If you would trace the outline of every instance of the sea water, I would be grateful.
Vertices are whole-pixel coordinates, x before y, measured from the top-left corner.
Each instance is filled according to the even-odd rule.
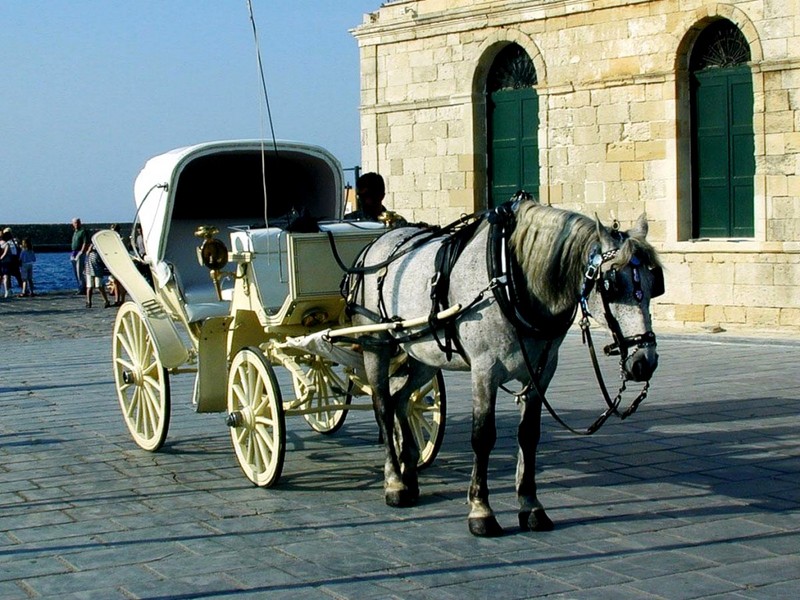
[[[70,252],[36,252],[36,261],[33,268],[34,289],[36,293],[48,293],[46,292],[77,290],[78,287],[73,269],[74,263],[70,261]],[[17,283],[12,277],[12,283],[15,294],[21,292],[17,287]]]

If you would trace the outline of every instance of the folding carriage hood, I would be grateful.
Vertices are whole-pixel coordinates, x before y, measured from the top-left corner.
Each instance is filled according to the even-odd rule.
[[[175,220],[207,220],[209,224],[227,223],[253,227],[263,227],[265,223],[264,194],[266,188],[266,220],[276,219],[294,210],[304,210],[312,217],[324,220],[339,220],[343,214],[343,178],[341,164],[331,153],[319,146],[289,141],[232,140],[209,142],[176,149],[154,157],[147,161],[133,185],[138,219],[141,223],[148,260],[154,265],[163,261],[171,223]]]

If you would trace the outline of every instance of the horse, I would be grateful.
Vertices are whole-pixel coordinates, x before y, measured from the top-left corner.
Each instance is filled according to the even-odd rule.
[[[627,232],[604,226],[599,219],[524,199],[479,216],[461,239],[459,250],[443,261],[441,250],[454,235],[433,234],[423,227],[404,227],[386,232],[361,253],[357,276],[352,271],[345,285],[354,325],[432,314],[427,327],[414,331],[370,334],[362,343],[365,373],[372,390],[373,405],[385,451],[384,476],[385,503],[395,508],[416,505],[419,497],[417,462],[419,454],[406,416],[410,393],[432,378],[438,370],[471,371],[473,468],[468,492],[470,533],[491,538],[504,533],[490,506],[487,476],[489,457],[496,441],[495,409],[498,388],[515,380],[528,387],[521,396],[516,483],[521,529],[547,532],[555,527],[537,496],[535,473],[544,395],[557,367],[558,351],[580,306],[584,321],[590,315],[611,330],[623,380],[648,383],[658,364],[655,335],[651,328],[650,299],[663,291],[663,276],[656,251],[646,240],[648,225],[644,213]],[[400,347],[408,355],[407,374],[400,389],[390,389],[389,363]],[[457,306],[459,310],[452,319],[438,321],[431,307],[438,297],[439,308]],[[440,270],[443,262],[450,263],[449,274]]]

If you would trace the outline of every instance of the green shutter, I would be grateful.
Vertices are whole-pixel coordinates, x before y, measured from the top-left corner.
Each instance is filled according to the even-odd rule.
[[[488,160],[489,174],[490,208],[506,202],[517,190],[524,189],[538,197],[539,175],[538,143],[539,109],[538,96],[534,88],[500,90],[490,94],[488,122],[489,134],[489,153]]]
[[[694,237],[752,237],[754,233],[754,189],[753,184],[755,169],[754,152],[752,79],[749,68],[745,67],[703,69],[693,74],[692,106],[693,110]]]

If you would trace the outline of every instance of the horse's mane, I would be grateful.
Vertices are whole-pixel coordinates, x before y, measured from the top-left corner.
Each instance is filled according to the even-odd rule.
[[[573,309],[578,300],[587,265],[590,249],[601,245],[596,221],[582,214],[539,204],[531,201],[526,201],[519,204],[516,211],[516,227],[510,239],[510,246],[527,280],[530,292],[554,315]],[[635,254],[644,265],[660,265],[655,249],[644,239],[644,231],[639,235],[632,233],[621,245],[611,264],[621,266],[627,264]]]

